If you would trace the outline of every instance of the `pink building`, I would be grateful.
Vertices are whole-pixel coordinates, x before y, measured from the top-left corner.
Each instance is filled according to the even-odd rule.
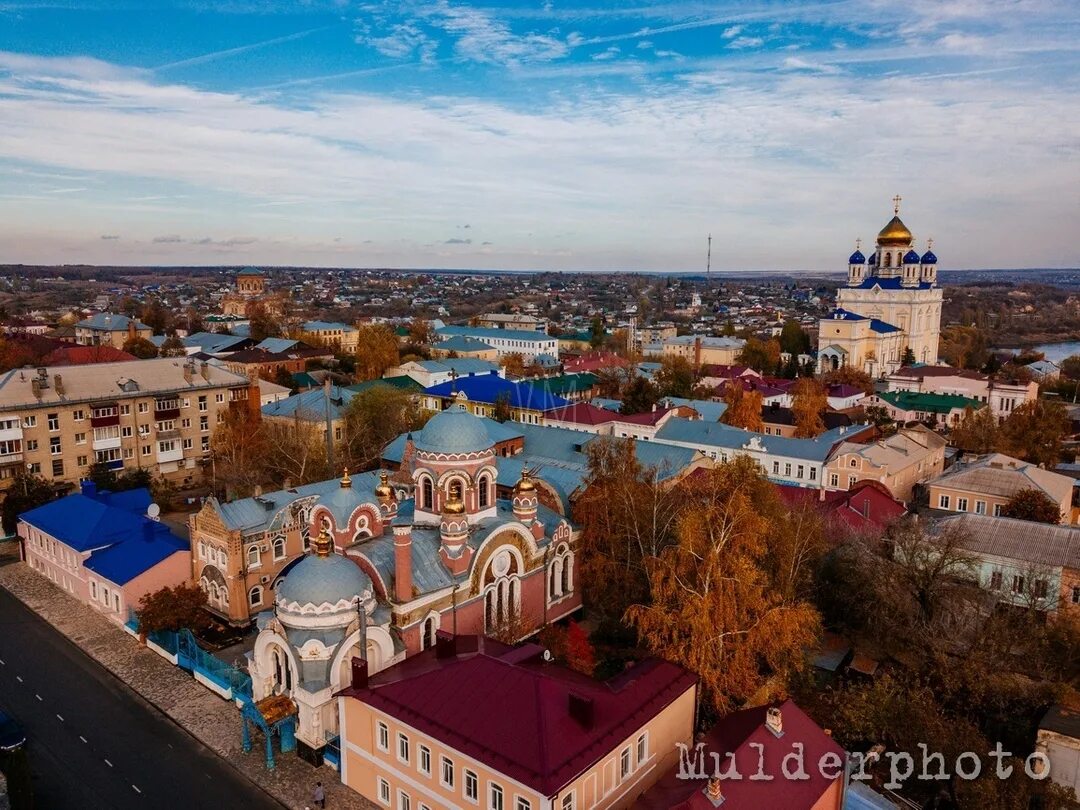
[[[145,515],[151,503],[149,491],[144,488],[118,493],[98,492],[92,482],[83,482],[81,491],[21,514],[17,531],[22,541],[25,559],[31,568],[80,600],[119,622],[123,623],[145,594],[188,581],[191,569],[189,542],[172,534],[168,527]]]

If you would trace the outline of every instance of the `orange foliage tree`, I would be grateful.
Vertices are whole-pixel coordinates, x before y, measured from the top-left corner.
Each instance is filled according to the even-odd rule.
[[[822,415],[828,406],[826,389],[817,381],[809,377],[802,377],[796,381],[793,387],[793,400],[792,409],[795,425],[795,436],[799,438],[813,438],[824,432],[825,427]]]
[[[737,382],[729,382],[726,386],[723,399],[728,406],[721,419],[724,423],[733,426],[757,432],[761,432],[763,428],[762,411],[762,395],[757,391],[747,391]]]
[[[686,479],[680,487],[685,503],[675,524],[675,543],[647,561],[649,599],[628,609],[625,617],[651,652],[694,670],[702,678],[699,699],[705,712],[725,713],[744,703],[768,681],[779,684],[805,665],[805,651],[815,643],[820,632],[820,616],[809,601],[785,593],[778,585],[769,543],[775,524],[756,504],[767,485],[753,460],[740,457],[705,474]]]
[[[379,379],[387,369],[398,364],[399,360],[398,340],[394,330],[386,324],[369,324],[359,324],[356,354],[356,375],[361,380]]]

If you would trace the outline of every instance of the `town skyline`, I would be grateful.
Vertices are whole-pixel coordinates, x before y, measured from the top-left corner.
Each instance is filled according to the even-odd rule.
[[[1064,3],[1029,4],[1017,15],[1009,3],[919,3],[886,11],[870,3],[633,3],[597,9],[573,3],[460,4],[307,4],[302,8],[230,5],[228,13],[179,2],[149,12],[117,3],[5,3],[0,9],[0,239],[5,261],[43,264],[356,266],[497,270],[704,271],[706,234],[713,234],[713,271],[841,271],[857,236],[867,245],[891,214],[894,193],[921,250],[933,236],[945,268],[1075,267],[1080,261],[1069,234],[1078,169],[1068,158],[1077,131],[1075,9]]]

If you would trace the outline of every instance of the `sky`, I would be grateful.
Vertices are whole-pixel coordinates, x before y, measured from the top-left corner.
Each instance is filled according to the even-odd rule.
[[[894,194],[921,251],[931,236],[942,268],[1080,267],[1080,4],[1072,0],[715,0],[583,0],[382,2],[245,0],[174,2],[0,0],[0,262],[683,271],[704,269],[709,233],[715,270],[843,270],[858,237],[865,248],[892,215]]]

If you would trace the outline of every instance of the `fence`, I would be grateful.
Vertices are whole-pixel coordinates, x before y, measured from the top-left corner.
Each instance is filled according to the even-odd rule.
[[[324,731],[324,738],[326,742],[323,751],[323,759],[325,763],[340,771],[340,764],[341,756],[339,735],[330,731]]]
[[[197,681],[224,698],[239,703],[250,703],[253,699],[251,676],[201,648],[190,630],[183,629],[179,631],[162,630],[149,633],[146,637],[147,646],[175,665],[192,674]],[[138,620],[134,613],[130,613],[125,628],[134,635],[138,635]]]

